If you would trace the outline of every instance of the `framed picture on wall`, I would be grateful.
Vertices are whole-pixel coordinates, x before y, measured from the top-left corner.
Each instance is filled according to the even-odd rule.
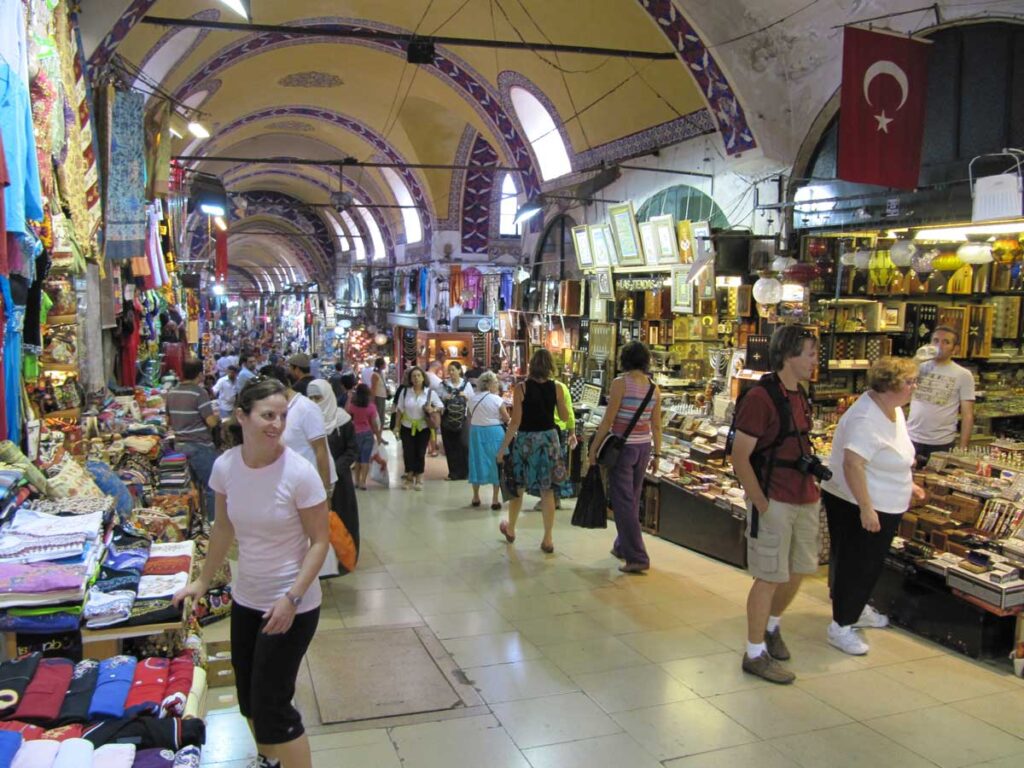
[[[691,269],[688,265],[673,267],[672,271],[671,292],[671,308],[673,312],[691,314],[694,310],[694,290],[689,278]]]
[[[590,270],[595,266],[593,258],[588,228],[585,224],[571,228],[577,263],[580,270]]]
[[[632,202],[628,202],[610,206],[608,210],[612,233],[619,257],[619,264],[624,267],[635,266],[644,266],[645,262],[642,250],[640,236],[636,223]]]
[[[593,266],[597,268],[611,267],[612,263],[612,255],[615,246],[606,239],[606,225],[591,225],[587,227],[590,244],[590,250],[593,260]]]
[[[676,230],[680,261],[684,263],[689,263],[693,261],[695,257],[695,252],[693,248],[693,236],[691,224],[690,220],[684,220],[677,223]]]
[[[691,249],[694,256],[694,260],[712,251],[711,228],[708,221],[696,221],[690,223],[692,241]]]
[[[658,249],[654,224],[649,221],[640,223],[638,227],[645,258],[645,263],[649,266],[656,266],[658,263]]]
[[[654,225],[655,235],[658,251],[658,264],[677,264],[681,261],[679,244],[674,220],[672,214],[665,214],[651,218],[650,223]]]
[[[597,297],[602,300],[614,300],[615,296],[612,272],[610,268],[599,268],[595,270],[595,276]]]

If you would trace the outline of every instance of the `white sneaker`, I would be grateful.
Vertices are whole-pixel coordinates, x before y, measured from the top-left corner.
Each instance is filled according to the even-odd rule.
[[[873,628],[880,629],[889,626],[889,620],[888,616],[879,612],[870,605],[866,605],[859,618],[853,625],[854,628]]]
[[[841,627],[832,622],[828,629],[828,640],[829,644],[848,654],[857,656],[864,655],[868,652],[869,648],[868,644],[862,639],[856,629],[851,626]]]

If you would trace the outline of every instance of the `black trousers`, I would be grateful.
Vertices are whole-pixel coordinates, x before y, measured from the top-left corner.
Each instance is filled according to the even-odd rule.
[[[287,743],[301,736],[304,732],[301,716],[292,704],[299,667],[317,628],[320,608],[296,614],[289,630],[282,634],[269,635],[262,632],[265,623],[263,612],[242,606],[236,602],[232,606],[230,631],[232,652],[232,665],[235,672],[237,692],[241,714],[252,721],[257,743],[269,745]]]
[[[429,428],[420,429],[414,436],[410,427],[402,426],[400,431],[405,474],[422,475],[425,469],[425,457],[431,434]]]
[[[468,476],[468,448],[462,444],[462,430],[447,430],[442,428],[441,433],[443,445],[447,460],[449,480],[465,480]]]
[[[830,573],[833,610],[833,619],[839,626],[851,626],[858,620],[878,581],[891,543],[898,529],[903,514],[878,513],[881,530],[875,533],[866,531],[861,524],[859,506],[827,492],[822,493],[831,541]]]
[[[915,442],[913,443],[917,460],[917,468],[922,469],[925,467],[931,454],[935,452],[943,452],[951,449],[958,443],[955,441],[949,443],[940,445],[933,445]]]

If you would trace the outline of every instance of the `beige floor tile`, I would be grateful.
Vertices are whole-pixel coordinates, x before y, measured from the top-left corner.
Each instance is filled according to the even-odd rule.
[[[848,655],[822,642],[791,637],[786,641],[792,656],[791,661],[785,662],[786,666],[796,674],[799,679],[808,679],[814,677],[853,671],[865,668],[862,658]]]
[[[554,662],[567,674],[572,675],[604,671],[648,664],[647,659],[613,636],[544,646],[543,651],[544,656]]]
[[[345,628],[354,629],[361,629],[373,627],[402,626],[410,626],[421,625],[423,621],[419,613],[412,608],[404,608],[398,607],[371,611],[370,612],[344,615],[343,620]]]
[[[958,702],[952,705],[958,710],[971,715],[989,724],[999,728],[1019,738],[1024,739],[1024,689],[1010,692],[990,695]]]
[[[375,743],[344,748],[322,750],[313,752],[312,768],[337,768],[341,766],[359,766],[359,768],[402,768],[402,763],[394,746],[389,741],[381,743]]]
[[[309,737],[310,746],[312,751],[346,749],[390,742],[387,730],[383,728],[313,735]]]
[[[256,756],[256,746],[246,720],[237,712],[218,714],[209,714],[206,719],[206,742],[202,751],[203,761],[211,763],[226,762],[238,759],[248,759]]]
[[[767,742],[774,748],[804,768],[818,768],[825,765],[831,768],[864,768],[869,766],[911,768],[933,768],[933,764],[914,752],[859,723],[853,723],[844,726],[781,737]]]
[[[653,662],[658,663],[690,657],[711,655],[725,651],[726,647],[706,635],[691,627],[681,627],[673,629],[660,630],[624,635],[618,638]]]
[[[573,613],[574,609],[558,595],[552,593],[516,595],[510,596],[500,593],[494,593],[485,595],[489,603],[503,616],[510,621],[525,620],[546,616],[552,616]]]
[[[783,755],[765,742],[752,743],[667,761],[663,764],[664,768],[799,768],[798,764]]]
[[[707,702],[699,700],[691,700],[654,707],[632,710],[614,715],[614,719],[640,744],[657,759],[662,761],[757,741],[756,736]]]
[[[528,763],[514,743],[509,735],[492,716],[460,719],[394,728],[390,733],[404,768],[451,768],[455,766],[486,766],[490,768],[530,768]]]
[[[425,616],[430,615],[458,613],[488,609],[490,606],[481,594],[465,589],[464,591],[454,591],[431,594],[414,594],[409,596],[410,601],[415,609]]]
[[[1004,757],[982,763],[976,763],[968,768],[1019,768],[1024,760],[1024,755],[1020,754],[1014,754]]]
[[[1024,764],[1024,741],[950,706],[949,705],[865,721],[865,725],[944,768],[957,768],[1013,755],[1022,755],[1020,764]]]
[[[716,696],[708,701],[762,739],[828,728],[850,722],[850,718],[796,687],[771,685],[767,687]]]
[[[704,624],[745,615],[745,608],[741,605],[723,600],[721,596],[708,593],[708,597],[695,597],[687,596],[680,599],[662,603],[666,611],[676,616],[687,624]]]
[[[569,693],[552,696],[492,705],[492,711],[520,749],[524,750],[529,748],[617,733],[623,729],[589,698],[581,693]]]
[[[335,594],[345,592],[372,589],[384,589],[395,588],[397,584],[391,574],[385,570],[369,571],[363,571],[362,559],[357,570],[340,578],[327,581],[331,591]]]
[[[689,625],[727,647],[741,653],[745,651],[747,638],[747,621],[745,615],[741,615],[709,622],[691,623]]]
[[[517,632],[507,632],[494,634],[450,639],[442,642],[460,667],[464,669],[474,667],[502,664],[541,657],[541,651]]]
[[[525,755],[533,768],[660,768],[661,764],[630,736],[624,733],[616,734],[524,750]]]
[[[642,605],[628,605],[588,610],[584,613],[614,635],[618,635],[674,628],[686,625],[683,621],[656,604],[644,604]]]
[[[460,577],[448,575],[441,576],[405,576],[394,579],[396,585],[411,599],[417,596],[431,595],[448,592],[460,592],[471,590],[470,584]]]
[[[216,714],[225,713],[238,710],[237,692],[234,686],[222,686],[208,689],[207,696],[207,711],[211,714]]]
[[[589,617],[581,613],[573,613],[550,617],[544,617],[515,621],[514,625],[522,635],[537,646],[541,646],[607,636],[607,629]]]
[[[665,671],[702,697],[708,697],[745,690],[764,687],[770,684],[760,678],[746,673],[741,669],[742,657],[737,651],[671,661],[660,665]]]
[[[874,670],[867,669],[797,681],[797,686],[813,696],[858,721],[935,706],[940,703],[937,699],[895,681]],[[1024,692],[1020,702],[1024,705]]]
[[[579,687],[552,662],[545,659],[534,659],[510,663],[464,669],[462,670],[471,683],[489,704],[525,699],[530,699],[578,691]]]
[[[578,675],[573,678],[583,691],[608,713],[612,713],[665,704],[697,698],[696,694],[657,665],[648,665],[597,673]]]
[[[869,667],[877,667],[948,655],[950,652],[939,645],[896,628],[888,628],[880,630],[866,629],[861,631],[864,638],[870,647],[869,653],[860,660],[863,665]]]
[[[492,608],[488,607],[484,610],[428,616],[424,616],[424,620],[439,639],[447,639],[499,633],[513,631],[513,625],[505,619]]]
[[[963,700],[1002,692],[1015,690],[1015,683],[1011,676],[993,671],[982,665],[963,658],[955,658],[951,656],[941,656],[877,668],[880,673],[905,685],[925,693],[945,703]]]
[[[646,604],[641,592],[632,592],[612,586],[561,592],[560,597],[575,610],[588,612]]]
[[[343,619],[357,614],[402,608],[408,609],[413,607],[407,596],[398,588],[389,588],[391,589],[358,590],[347,592],[335,593],[334,602]]]

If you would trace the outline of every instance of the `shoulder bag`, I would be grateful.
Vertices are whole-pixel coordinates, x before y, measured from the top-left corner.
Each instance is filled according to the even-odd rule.
[[[602,443],[598,448],[598,464],[607,467],[614,467],[618,462],[622,450],[625,445],[627,439],[635,427],[654,394],[655,386],[652,382],[648,391],[637,410],[634,414],[625,432],[620,436],[609,431]]]

